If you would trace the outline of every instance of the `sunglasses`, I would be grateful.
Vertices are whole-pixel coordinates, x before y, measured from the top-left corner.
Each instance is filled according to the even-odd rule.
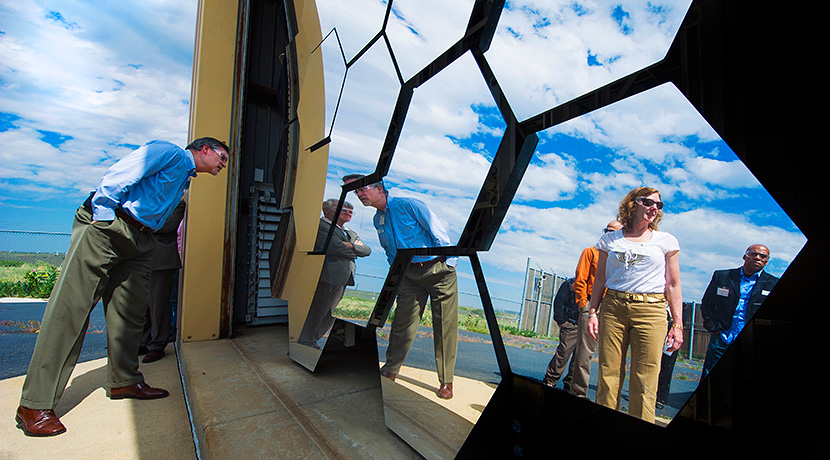
[[[758,257],[762,260],[766,260],[770,257],[768,256],[770,255],[762,253],[753,251],[748,251],[744,254],[749,257],[751,258]]]
[[[648,208],[656,205],[656,206],[658,210],[662,210],[665,204],[661,201],[656,201],[648,198],[642,197],[640,197],[635,200],[636,201],[640,203],[644,206]]]

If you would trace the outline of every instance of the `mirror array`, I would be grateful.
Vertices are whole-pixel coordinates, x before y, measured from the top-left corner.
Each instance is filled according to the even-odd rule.
[[[681,245],[684,300],[699,301],[713,270],[740,266],[744,248],[757,242],[769,244],[773,256],[766,271],[780,276],[806,240],[705,118],[679,77],[677,36],[694,25],[688,18],[689,4],[639,7],[625,4],[601,12],[581,11],[572,4],[553,4],[547,12],[521,3],[471,1],[466,16],[454,8],[441,16],[441,23],[467,23],[467,29],[432,28],[435,14],[420,14],[390,0],[382,11],[378,3],[368,2],[365,8],[318,1],[322,24],[336,23],[340,45],[325,44],[338,58],[323,57],[332,70],[328,104],[330,115],[330,163],[325,197],[339,197],[338,210],[350,199],[354,210],[351,225],[372,250],[372,256],[358,260],[357,288],[341,302],[334,316],[378,328],[381,362],[396,295],[412,256],[458,256],[459,305],[476,307],[477,326],[488,334],[481,339],[493,352],[465,351],[466,343],[460,338],[456,376],[495,385],[508,372],[542,380],[560,329],[548,318],[546,327],[525,324],[527,275],[532,271],[570,278],[582,248],[593,245],[626,191],[641,184],[658,187],[668,205],[662,228],[677,236]],[[413,346],[399,380],[382,379],[388,424],[405,439],[439,439],[426,422],[443,408],[460,415],[461,407],[485,407],[491,393],[484,391],[476,402],[459,392],[450,402],[436,398],[431,339],[423,347]],[[435,213],[450,233],[453,245],[399,251],[389,264],[372,225],[373,209],[362,206],[351,192],[381,179],[392,194],[423,200]],[[680,389],[666,414],[670,417],[693,391],[694,385]],[[494,359],[477,370],[464,370],[464,360],[484,354]],[[367,319],[355,319],[352,305],[373,305]],[[577,38],[584,62],[578,65],[568,50]],[[340,177],[357,171],[368,176],[341,186]],[[516,340],[517,334],[544,336],[553,340]],[[418,59],[406,60],[406,51],[418,48]],[[583,36],[567,28],[571,23],[581,24]],[[700,370],[692,366],[686,373],[692,382]],[[461,447],[459,442],[449,442],[448,453]],[[620,38],[616,50],[608,38]]]

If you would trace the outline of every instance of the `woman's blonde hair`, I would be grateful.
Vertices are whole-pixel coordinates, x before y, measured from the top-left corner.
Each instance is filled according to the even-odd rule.
[[[617,220],[622,224],[623,228],[630,228],[633,223],[635,209],[638,204],[636,200],[641,197],[646,197],[655,193],[661,195],[657,189],[650,187],[639,187],[630,191],[623,199],[620,204],[618,209]],[[658,230],[658,223],[662,220],[663,214],[662,210],[658,210],[657,216],[649,225],[649,230]]]

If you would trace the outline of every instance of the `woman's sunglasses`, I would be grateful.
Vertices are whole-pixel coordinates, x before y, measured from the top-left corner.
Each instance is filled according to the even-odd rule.
[[[656,206],[658,210],[662,210],[665,204],[661,201],[657,201],[647,198],[643,197],[639,197],[634,201],[636,201],[642,204],[643,206],[648,207]]]

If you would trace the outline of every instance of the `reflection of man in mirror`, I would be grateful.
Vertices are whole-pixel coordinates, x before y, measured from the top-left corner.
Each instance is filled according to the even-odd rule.
[[[449,400],[453,395],[452,386],[457,349],[458,303],[457,280],[455,270],[457,259],[434,256],[414,256],[406,271],[397,295],[397,305],[392,323],[385,363],[381,370],[381,375],[394,381],[414,341],[429,296],[433,320],[434,353],[440,386],[436,396]],[[389,197],[382,181],[354,190],[364,206],[371,206],[377,209],[373,222],[389,263],[393,262],[397,248],[413,248],[447,246],[451,245],[447,231],[423,201],[417,199]],[[348,175],[343,178],[345,184],[360,179],[363,175]]]
[[[572,379],[575,361],[571,359],[576,343],[579,311],[576,306],[573,284],[574,279],[570,278],[564,281],[559,288],[553,302],[554,320],[559,327],[559,344],[548,366],[543,383],[551,387],[555,387],[570,359],[571,365],[566,376],[563,381],[563,389],[569,392]]]
[[[705,378],[723,354],[728,346],[757,311],[779,279],[763,271],[769,260],[770,252],[766,245],[754,244],[748,247],[743,257],[744,263],[742,267],[732,269],[715,271],[702,299],[701,310],[704,321],[704,326],[711,334],[702,372],[701,379]]]
[[[343,226],[352,219],[353,206],[345,201],[339,215],[335,220],[335,213],[338,203],[338,199],[327,199],[322,206],[323,216],[320,220],[314,251],[322,250],[332,223],[336,220],[335,228],[325,256],[324,266],[302,331],[297,342],[319,350],[318,342],[334,323],[332,313],[344,295],[346,286],[354,286],[355,258],[369,256],[372,250],[363,243],[355,232]]]
[[[599,254],[595,246],[591,246],[584,249],[577,263],[573,286],[576,303],[579,310],[578,329],[575,349],[573,355],[572,378],[570,384],[570,393],[580,397],[586,397],[590,374],[590,364],[597,347],[597,341],[587,333],[588,310]],[[608,223],[602,232],[606,233],[622,229],[622,224],[615,220]]]

